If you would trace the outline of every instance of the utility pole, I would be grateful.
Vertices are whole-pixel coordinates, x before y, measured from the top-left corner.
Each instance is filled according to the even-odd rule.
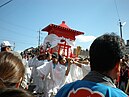
[[[39,31],[39,37],[38,42],[38,46],[40,46],[40,35],[41,33],[39,29],[38,33]]]
[[[120,19],[119,19],[120,31],[120,35],[122,39],[122,32],[123,34],[122,29],[122,28],[126,23],[127,22],[121,23]]]
[[[120,29],[120,34],[122,40],[122,25],[120,19],[119,21]]]
[[[15,48],[15,43],[14,41],[13,48],[13,52]]]

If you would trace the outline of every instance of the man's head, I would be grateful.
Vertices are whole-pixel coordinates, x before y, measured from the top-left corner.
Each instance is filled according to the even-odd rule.
[[[1,51],[11,51],[11,43],[10,45],[9,41],[3,41],[1,44]]]
[[[107,72],[111,71],[116,65],[117,64],[119,64],[120,60],[123,56],[123,52],[121,48],[122,46],[120,45],[124,44],[120,42],[122,42],[120,37],[117,35],[113,33],[109,34],[105,34],[95,39],[93,43],[91,44],[90,49],[90,58],[91,70],[94,70],[100,72],[100,73]]]
[[[60,64],[65,65],[66,65],[66,57],[65,56],[59,55],[59,56],[58,60]]]

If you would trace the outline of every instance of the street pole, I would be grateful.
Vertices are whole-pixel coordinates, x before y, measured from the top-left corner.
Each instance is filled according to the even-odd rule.
[[[14,41],[13,48],[13,52],[15,48],[15,43]]]
[[[40,33],[41,33],[39,29],[38,33],[39,31],[39,37],[38,42],[38,46],[40,46]]]
[[[119,19],[120,29],[120,34],[122,40],[122,25],[120,20]]]

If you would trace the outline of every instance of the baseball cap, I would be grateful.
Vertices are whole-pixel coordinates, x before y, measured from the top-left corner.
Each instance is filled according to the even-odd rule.
[[[9,41],[4,41],[1,43],[1,47],[11,47],[11,43],[10,45]]]

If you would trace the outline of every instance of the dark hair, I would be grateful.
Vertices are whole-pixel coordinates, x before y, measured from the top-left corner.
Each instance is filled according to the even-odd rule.
[[[52,58],[57,58],[58,60],[58,56],[59,57],[57,52],[53,52],[55,53],[52,53]]]
[[[23,64],[21,59],[16,55],[10,52],[2,51],[4,52],[0,52],[0,88],[5,87],[13,87],[17,84],[15,83],[19,83],[21,79],[21,77],[23,78],[25,72],[25,68]]]
[[[6,47],[1,47],[1,51],[5,51]]]
[[[58,59],[59,63],[63,58],[63,56],[59,55]]]
[[[125,58],[129,59],[128,58],[128,55],[126,54],[125,53]]]
[[[112,34],[105,34],[99,37],[94,40],[90,47],[90,58],[91,70],[94,70],[100,72],[106,72],[113,69],[118,61],[119,63],[120,61],[120,60],[123,56],[123,52],[121,48],[123,43],[122,42],[120,37],[114,33],[110,33]]]
[[[47,58],[52,55],[48,52],[46,54],[46,58]]]
[[[0,90],[0,97],[34,97],[30,92],[22,89],[14,88],[3,88],[1,89]]]

